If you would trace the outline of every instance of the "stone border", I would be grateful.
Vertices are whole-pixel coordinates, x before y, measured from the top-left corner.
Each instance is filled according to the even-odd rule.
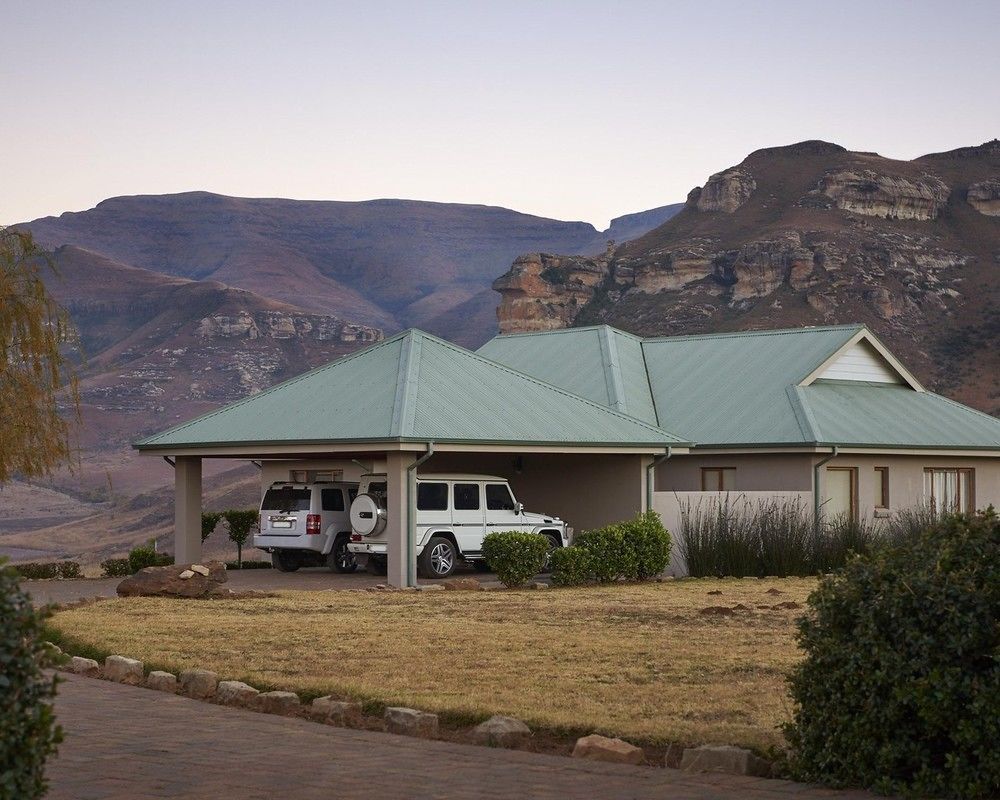
[[[365,715],[361,702],[339,700],[331,696],[316,698],[306,707],[297,694],[289,691],[261,691],[241,681],[220,680],[217,673],[202,669],[186,669],[177,674],[153,669],[146,676],[143,662],[119,655],[107,656],[103,666],[93,659],[67,655],[55,644],[46,642],[53,658],[67,658],[57,669],[83,676],[102,679],[264,713],[296,717],[338,727],[366,728],[365,721],[377,722],[375,715]],[[771,778],[774,765],[749,750],[733,746],[707,745],[691,748],[670,744],[661,763],[650,761],[642,748],[619,738],[590,734],[576,740],[571,757],[610,763],[678,768],[688,772],[721,773]],[[496,715],[466,732],[466,743],[513,749],[526,749],[534,734],[526,724],[516,718]],[[382,719],[382,730],[389,733],[432,739],[440,737],[438,714],[405,707],[385,707]]]

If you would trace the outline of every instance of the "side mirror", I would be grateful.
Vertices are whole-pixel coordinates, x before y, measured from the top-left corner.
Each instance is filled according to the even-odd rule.
[[[524,508],[524,504],[520,502],[516,502],[515,505],[515,512],[518,516],[519,515],[523,512]]]

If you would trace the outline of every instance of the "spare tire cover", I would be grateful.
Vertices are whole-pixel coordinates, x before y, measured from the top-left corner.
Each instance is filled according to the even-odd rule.
[[[365,536],[374,536],[379,534],[385,529],[387,521],[385,509],[381,508],[377,499],[369,494],[359,494],[351,504],[350,513],[350,519],[353,530]]]

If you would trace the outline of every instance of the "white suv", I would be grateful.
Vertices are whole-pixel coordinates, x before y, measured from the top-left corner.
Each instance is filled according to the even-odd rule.
[[[347,550],[351,529],[349,509],[358,491],[358,483],[324,482],[308,483],[276,482],[267,490],[261,502],[259,532],[253,536],[253,546],[271,553],[273,566],[280,571],[291,572],[303,566],[327,566],[336,573],[354,573],[358,565],[354,555]]]
[[[549,538],[552,548],[568,545],[572,529],[557,517],[523,511],[523,505],[516,501],[506,479],[493,476],[465,474],[427,474],[417,478],[416,552],[419,574],[426,578],[444,578],[452,573],[461,558],[481,571],[488,568],[482,554],[483,540],[487,533],[513,530],[543,534]],[[387,562],[387,543],[384,537],[386,525],[386,479],[384,475],[362,476],[359,493],[349,509],[352,531],[349,552],[367,557],[370,571],[384,574]]]

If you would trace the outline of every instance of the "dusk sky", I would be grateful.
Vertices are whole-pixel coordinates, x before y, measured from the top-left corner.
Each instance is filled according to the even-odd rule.
[[[5,89],[0,131],[4,160],[0,224],[91,207],[108,196],[205,190],[234,195],[350,200],[392,197],[498,205],[559,219],[586,220],[603,229],[612,216],[683,200],[691,188],[758,148],[817,138],[902,159],[1000,137],[1000,1],[978,2],[581,2],[424,3],[348,2],[53,2],[1,0],[0,78]]]

